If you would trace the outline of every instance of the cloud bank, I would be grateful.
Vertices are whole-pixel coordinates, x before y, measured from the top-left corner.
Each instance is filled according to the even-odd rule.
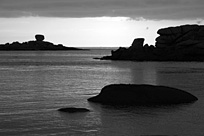
[[[83,17],[95,17],[108,16],[113,17],[120,16],[133,18],[137,18],[142,17],[148,19],[156,19],[160,20],[165,19],[191,19],[204,18],[204,0],[31,0],[33,1],[25,0],[0,0],[0,17],[14,17],[31,16],[54,17],[72,17],[76,18]]]

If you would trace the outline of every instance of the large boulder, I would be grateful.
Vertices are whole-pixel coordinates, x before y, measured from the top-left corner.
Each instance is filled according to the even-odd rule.
[[[146,85],[126,84],[110,84],[112,85],[105,86],[98,95],[88,99],[88,101],[93,102],[95,102],[105,104],[122,104],[141,105],[162,105],[175,104],[190,103],[195,101],[198,100],[196,97],[189,93],[182,90],[170,87],[162,86]]]

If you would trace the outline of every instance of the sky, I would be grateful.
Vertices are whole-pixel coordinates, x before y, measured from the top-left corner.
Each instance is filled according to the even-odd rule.
[[[189,24],[195,24],[204,25],[204,0],[32,0],[34,1],[26,0],[0,0],[0,43],[4,43],[17,41],[22,42],[32,40],[34,40],[34,34],[44,34],[46,39],[44,40],[58,44],[62,44],[66,46],[76,46],[81,47],[88,46],[100,47],[108,46],[106,47],[115,46],[130,46],[132,42],[135,38],[145,38],[145,43],[151,44],[155,45],[155,39],[157,36],[157,30],[165,27]]]

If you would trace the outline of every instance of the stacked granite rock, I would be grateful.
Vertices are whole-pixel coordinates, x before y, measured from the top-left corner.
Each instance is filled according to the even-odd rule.
[[[164,56],[165,59],[172,60],[198,60],[204,60],[204,26],[194,25],[182,25],[184,26],[170,27],[161,29],[157,32],[160,36],[156,38],[156,44],[157,54]]]

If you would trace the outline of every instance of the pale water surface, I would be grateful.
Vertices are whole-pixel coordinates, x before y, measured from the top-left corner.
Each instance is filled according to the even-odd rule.
[[[135,136],[164,135],[172,136],[176,135],[181,136],[204,136],[204,62],[134,62],[112,61],[106,61],[94,60],[92,58],[110,54],[110,50],[93,50],[89,51],[61,51],[11,52],[0,52],[0,136],[7,136],[13,135],[18,136],[41,136],[46,135],[83,136],[93,136],[97,135],[102,136]],[[87,98],[97,95],[104,86],[113,83],[129,83],[144,84],[165,85],[182,89],[187,91],[197,96],[199,100],[192,104],[187,105],[155,107],[118,107],[101,105],[87,102]],[[57,109],[71,106],[89,108],[92,111],[87,113],[69,114],[58,112]]]

